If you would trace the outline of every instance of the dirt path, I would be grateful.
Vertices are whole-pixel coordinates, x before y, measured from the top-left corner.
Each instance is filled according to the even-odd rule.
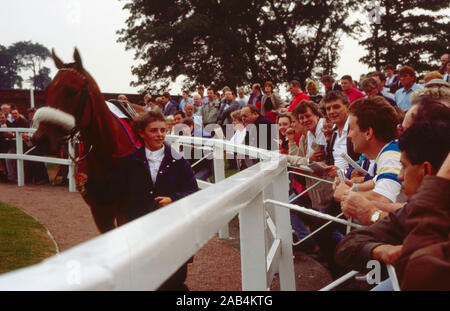
[[[58,245],[59,251],[63,251],[99,235],[98,231],[91,215],[90,209],[78,193],[69,193],[66,187],[50,186],[32,186],[18,187],[12,184],[0,184],[0,201],[20,208],[34,217],[49,230]],[[214,237],[195,255],[194,261],[189,267],[187,285],[192,290],[241,290],[240,261],[239,252],[224,241]]]
[[[32,186],[18,187],[12,184],[0,184],[0,201],[20,208],[34,217],[49,230],[58,245],[59,251],[63,251],[99,235],[98,231],[91,215],[90,209],[78,193],[70,193],[66,187],[56,186]],[[193,263],[189,265],[186,283],[191,290],[220,291],[241,290],[241,266],[238,240],[239,232],[237,220],[230,225],[230,235],[235,238],[229,242],[214,237],[195,255]],[[330,282],[329,274],[321,265],[302,253],[295,255],[295,267],[297,286],[297,290],[316,290]],[[278,289],[277,279],[272,284],[273,289]]]

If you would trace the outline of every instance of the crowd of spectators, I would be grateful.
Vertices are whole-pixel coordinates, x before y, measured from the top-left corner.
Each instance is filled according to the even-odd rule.
[[[450,110],[449,55],[444,54],[440,68],[425,74],[423,81],[418,81],[415,70],[409,66],[386,65],[383,71],[369,72],[356,82],[350,75],[344,75],[337,82],[331,75],[323,75],[320,80],[325,91],[321,94],[318,82],[308,79],[303,87],[297,79],[289,81],[290,100],[282,100],[274,82],[253,83],[250,94],[246,94],[244,87],[217,89],[213,86],[206,87],[198,86],[194,95],[185,90],[179,103],[166,92],[156,98],[145,94],[144,103],[147,111],[162,113],[165,118],[167,134],[229,139],[234,143],[278,151],[287,156],[291,171],[289,195],[295,204],[337,217],[341,215],[364,227],[347,233],[347,227],[337,224],[330,224],[312,237],[305,240],[306,235],[326,224],[324,220],[291,211],[294,246],[296,250],[309,253],[325,266],[336,279],[353,268],[364,273],[368,261],[373,259],[396,266],[402,289],[450,289],[449,192]],[[201,150],[201,159],[194,156],[201,146],[188,146],[182,144],[171,146],[184,155],[191,165],[196,178],[207,181],[214,173],[212,154]],[[0,127],[28,127],[30,123],[15,110],[3,104],[0,119]],[[228,168],[240,170],[255,164],[258,160],[245,156],[228,158]],[[0,152],[16,152],[11,133],[0,133]],[[7,160],[0,164],[8,179],[14,182],[15,167],[10,168]],[[389,279],[374,289],[389,289]],[[308,176],[318,177],[326,181],[319,183]]]
[[[441,276],[449,274],[448,209],[449,203],[448,190],[448,168],[439,177],[438,172],[449,152],[450,98],[450,85],[448,81],[448,61],[444,58],[441,68],[428,72],[420,82],[414,69],[407,65],[397,68],[387,64],[382,71],[369,72],[356,82],[350,75],[345,75],[338,81],[327,74],[320,79],[325,91],[321,93],[317,81],[307,80],[303,88],[298,80],[289,81],[290,100],[283,102],[273,82],[253,83],[250,94],[246,95],[242,87],[234,90],[227,87],[219,91],[212,87],[208,88],[206,97],[200,91],[192,96],[192,105],[179,105],[176,109],[189,113],[184,122],[204,137],[214,137],[214,132],[220,128],[232,142],[245,144],[271,150],[277,150],[287,156],[290,167],[290,197],[295,204],[335,216],[341,215],[365,227],[346,234],[347,227],[337,224],[330,224],[312,237],[304,240],[308,234],[325,224],[324,220],[291,211],[291,221],[295,250],[306,252],[321,262],[336,279],[352,268],[364,272],[368,261],[374,259],[389,264],[397,264],[402,289],[448,289],[450,281]],[[230,169],[244,169],[258,161],[245,158],[228,161]],[[440,282],[434,283],[432,273],[419,266],[422,261],[427,262],[437,271],[441,271]],[[412,279],[410,272],[419,273],[429,288]],[[149,110],[160,109],[166,114],[171,104],[149,106]],[[308,173],[328,181],[314,185],[318,181],[308,177]],[[387,280],[374,289],[389,288]],[[339,171],[345,175],[345,183],[338,178]],[[421,220],[422,215],[426,218],[429,223],[424,224]],[[356,170],[349,158],[358,164]],[[182,100],[188,101],[186,91]],[[311,173],[305,172],[305,167],[309,168]],[[423,241],[419,246],[414,241]],[[208,173],[213,174],[212,166]]]
[[[1,105],[0,116],[0,128],[28,128],[31,126],[35,108],[29,108],[26,112],[26,117],[21,114],[16,106],[5,103]],[[41,185],[49,183],[49,176],[45,164],[41,162],[24,161],[25,181],[27,183],[33,183]],[[0,181],[8,183],[17,183],[17,161],[13,159],[0,159]],[[0,132],[0,153],[17,154],[16,132],[12,131],[10,132]],[[31,145],[30,136],[26,134],[22,134],[23,142],[22,150],[26,153],[29,149],[28,155],[42,155],[38,147],[37,147],[29,151]]]

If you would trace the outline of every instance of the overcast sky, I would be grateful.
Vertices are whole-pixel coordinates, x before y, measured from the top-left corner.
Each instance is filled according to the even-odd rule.
[[[75,46],[79,49],[84,66],[91,74],[98,84],[102,92],[123,93],[137,93],[139,88],[130,87],[130,82],[134,79],[131,73],[131,67],[134,63],[133,56],[133,51],[125,51],[125,45],[117,42],[116,31],[124,27],[128,12],[122,9],[125,1],[110,0],[15,0],[13,1],[2,1],[2,8],[0,12],[0,44],[6,46],[16,42],[29,40],[40,43],[50,49],[54,48],[58,56],[65,62],[72,62],[73,50]],[[343,37],[342,44],[341,58],[336,73],[338,77],[348,73],[355,78],[368,71],[367,67],[358,62],[364,51],[355,40]],[[46,65],[51,68],[51,78],[57,72],[53,64],[50,60]],[[175,94],[179,92],[179,87],[175,84],[170,93]]]

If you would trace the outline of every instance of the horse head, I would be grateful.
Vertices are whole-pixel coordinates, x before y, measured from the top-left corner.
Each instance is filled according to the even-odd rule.
[[[88,126],[93,118],[92,103],[92,90],[98,90],[96,83],[84,69],[82,63],[80,55],[75,47],[74,56],[74,63],[64,64],[52,48],[52,57],[58,71],[56,75],[46,88],[46,106],[37,110],[33,119],[33,126],[38,128],[32,138],[32,142],[40,147],[42,151],[53,154],[57,154],[60,150],[61,145],[65,142],[76,132]]]

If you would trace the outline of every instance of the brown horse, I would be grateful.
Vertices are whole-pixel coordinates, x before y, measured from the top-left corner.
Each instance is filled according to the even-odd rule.
[[[47,106],[36,112],[39,124],[31,140],[49,154],[57,154],[62,144],[74,133],[78,133],[84,146],[86,159],[78,164],[78,171],[104,179],[110,171],[116,166],[121,158],[136,150],[136,146],[129,137],[130,133],[125,130],[123,125],[113,115],[105,104],[105,100],[93,78],[83,67],[79,52],[75,48],[74,57],[75,63],[64,64],[55,54],[52,49],[52,57],[56,66],[59,71],[46,89],[46,100]],[[121,208],[121,201],[114,205],[106,205],[98,204],[92,194],[87,195],[82,191],[83,198],[90,207],[93,217],[100,232],[106,232],[125,222],[125,212]]]

